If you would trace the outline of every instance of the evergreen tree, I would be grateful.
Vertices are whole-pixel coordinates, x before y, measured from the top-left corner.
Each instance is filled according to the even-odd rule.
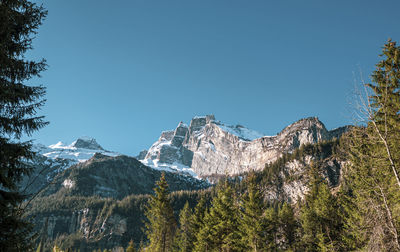
[[[24,133],[28,135],[46,125],[42,117],[35,116],[36,112],[43,104],[41,97],[46,93],[42,86],[28,86],[23,83],[34,77],[39,77],[39,73],[45,69],[46,65],[44,60],[38,62],[26,60],[23,55],[32,48],[32,37],[36,32],[46,15],[46,11],[40,6],[25,0],[9,0],[0,2],[0,234],[0,251],[27,251],[32,249],[31,238],[31,228],[28,222],[24,220],[20,204],[26,196],[18,191],[18,184],[24,176],[32,172],[25,162],[32,159],[35,154],[31,151],[31,142],[21,142],[20,139]]]
[[[376,133],[378,142],[381,144],[381,148],[385,150],[385,157],[388,162],[387,166],[391,169],[397,183],[398,189],[400,191],[400,179],[399,170],[400,153],[399,149],[400,137],[400,56],[400,47],[396,46],[396,42],[393,42],[389,39],[388,43],[384,45],[383,52],[381,56],[386,57],[376,65],[376,69],[371,76],[372,83],[366,85],[374,92],[369,98],[370,105],[369,110],[370,127],[371,125]]]
[[[194,251],[204,252],[205,251],[241,251],[240,242],[240,234],[238,228],[239,224],[238,213],[238,209],[235,203],[234,192],[227,179],[218,185],[217,194],[212,200],[211,208],[205,215],[204,220],[204,224],[197,235],[197,239]]]
[[[126,252],[136,252],[135,246],[133,241],[131,240],[128,245],[127,250],[126,248]]]
[[[249,250],[254,251],[263,251],[265,243],[265,233],[263,232],[264,226],[263,220],[264,209],[263,198],[259,188],[256,181],[256,177],[254,173],[250,173],[247,179],[247,193],[243,197],[242,203],[242,207],[240,223],[240,229],[242,238],[243,246]]]
[[[199,201],[194,209],[192,218],[193,228],[193,233],[196,234],[198,233],[203,226],[204,224],[204,217],[207,211],[206,198],[205,196],[201,196],[200,200]],[[196,240],[196,237],[193,238]]]
[[[176,244],[176,251],[188,252],[193,250],[195,237],[195,233],[193,231],[193,215],[188,202],[186,202],[183,209],[181,211],[179,220],[180,226],[177,233]]]
[[[155,194],[150,197],[146,210],[145,215],[148,221],[145,224],[147,238],[150,243],[148,249],[155,252],[164,252],[171,251],[172,249],[175,231],[176,227],[176,223],[170,201],[169,194],[168,185],[165,178],[165,174],[163,172],[160,179],[156,184],[157,185],[154,190]]]
[[[294,249],[294,246],[296,242],[296,238],[297,222],[295,218],[293,209],[289,204],[285,202],[279,210],[278,215],[278,234],[279,248],[285,250]]]
[[[350,249],[362,248],[373,251],[400,251],[399,233],[400,221],[400,205],[399,201],[400,195],[400,186],[398,172],[400,164],[400,119],[399,115],[400,109],[400,49],[394,42],[390,41],[383,46],[383,59],[377,64],[377,68],[372,75],[372,83],[366,85],[371,88],[372,93],[367,102],[370,106],[366,108],[369,119],[366,126],[353,128],[341,141],[341,146],[349,161],[344,172],[342,205],[344,210],[343,215],[345,222],[345,233],[343,239]]]
[[[277,241],[278,221],[278,217],[276,209],[272,206],[268,206],[265,210],[263,218],[259,220],[263,223],[264,233],[264,235],[263,233],[265,243],[263,247],[266,249],[263,251],[276,251],[278,247],[277,246]]]
[[[303,249],[309,251],[330,251],[339,250],[340,246],[340,243],[342,224],[338,209],[338,205],[335,197],[331,193],[327,184],[319,174],[317,169],[312,165],[311,167],[310,190],[306,195],[304,204],[301,209],[300,222],[301,220],[302,235],[301,239],[302,241]]]

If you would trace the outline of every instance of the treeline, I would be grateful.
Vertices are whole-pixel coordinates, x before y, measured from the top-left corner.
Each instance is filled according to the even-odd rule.
[[[148,242],[140,247],[145,251],[279,251],[309,251],[328,250],[343,247],[340,231],[343,225],[337,196],[332,195],[326,182],[319,174],[318,169],[312,168],[311,173],[310,190],[304,203],[293,206],[285,202],[269,202],[265,201],[259,185],[256,181],[256,174],[250,174],[247,178],[247,192],[239,195],[235,192],[233,183],[226,179],[216,186],[216,194],[212,197],[211,204],[207,208],[207,201],[202,198],[192,210],[187,202],[180,213],[178,223],[174,218],[168,195],[168,187],[163,176],[157,184],[154,197],[152,196],[145,214],[147,218],[146,231]]]

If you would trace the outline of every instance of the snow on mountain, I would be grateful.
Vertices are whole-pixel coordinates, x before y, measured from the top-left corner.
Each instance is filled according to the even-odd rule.
[[[157,170],[162,170],[171,172],[175,172],[182,173],[186,175],[189,175],[193,177],[198,178],[197,174],[195,173],[193,169],[178,162],[175,162],[171,164],[165,163],[160,163],[158,159],[153,159],[155,160],[149,159],[143,159],[145,160],[140,160],[143,164]]]
[[[239,125],[227,125],[215,120],[215,117],[211,115],[205,116],[195,116],[191,121],[189,126],[181,121],[175,130],[163,131],[160,137],[149,149],[145,157],[140,161],[144,164],[153,168],[161,170],[173,171],[190,174],[194,177],[199,177],[191,166],[192,166],[193,155],[204,157],[203,153],[188,148],[190,140],[194,136],[199,139],[203,138],[207,134],[204,130],[204,128],[207,123],[211,123],[227,134],[237,137],[241,141],[251,141],[263,137],[264,135],[258,132]],[[212,151],[216,152],[215,146],[211,141],[206,143]]]
[[[241,140],[250,141],[266,136],[254,130],[249,129],[240,125],[226,125],[219,122],[216,122],[216,125],[224,131],[225,131],[240,138]]]
[[[40,154],[46,157],[54,160],[60,158],[69,160],[73,163],[83,162],[89,159],[96,153],[100,153],[104,155],[111,156],[117,156],[121,154],[105,150],[98,144],[94,138],[86,137],[81,137],[72,143],[68,145],[62,142],[61,141],[55,144],[51,145],[47,147],[43,145],[39,144],[34,146],[34,149]]]
[[[228,125],[216,120],[213,115],[194,117],[190,122],[189,127],[181,122],[175,130],[164,131],[158,140],[151,146],[149,150],[141,153],[141,163],[157,169],[174,170],[178,172],[186,171],[196,177],[205,178],[209,176],[229,174],[230,175],[240,174],[252,170],[260,170],[264,168],[266,163],[274,162],[284,153],[289,153],[302,145],[309,144],[340,137],[342,133],[346,131],[346,126],[329,132],[318,118],[308,118],[302,119],[288,126],[278,134],[274,136],[266,136],[258,132],[239,125]]]

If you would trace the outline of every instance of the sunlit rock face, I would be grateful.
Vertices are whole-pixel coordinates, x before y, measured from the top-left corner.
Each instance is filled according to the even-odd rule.
[[[151,146],[142,162],[155,168],[185,171],[195,176],[202,177],[206,177],[214,175],[235,175],[252,170],[259,170],[263,169],[266,163],[270,163],[276,160],[284,153],[291,152],[302,145],[316,143],[323,140],[328,140],[341,135],[347,129],[344,127],[329,131],[325,128],[324,124],[314,117],[300,120],[288,126],[275,136],[266,136],[255,131],[249,129],[240,125],[226,125],[216,120],[213,115],[193,117],[189,126],[181,122],[175,130],[163,132],[158,140]]]

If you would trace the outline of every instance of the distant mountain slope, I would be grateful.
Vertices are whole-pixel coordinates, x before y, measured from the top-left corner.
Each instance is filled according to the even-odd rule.
[[[216,120],[212,114],[207,116],[194,117],[191,121],[189,126],[181,122],[174,131],[163,131],[160,137],[150,148],[147,152],[140,153],[141,161],[147,165],[159,169],[183,171],[198,177],[209,177],[215,175],[234,175],[253,170],[260,170],[264,168],[265,163],[272,163],[285,153],[289,153],[302,145],[317,143],[323,140],[328,140],[339,137],[346,131],[347,127],[343,127],[330,131],[326,129],[323,123],[314,117],[300,120],[288,126],[275,136],[267,136],[239,125],[226,125]]]
[[[61,142],[48,146],[41,144],[34,144],[33,149],[37,154],[30,164],[33,168],[33,174],[29,177],[25,177],[20,185],[20,186],[25,193],[30,194],[34,194],[45,187],[59,174],[66,169],[80,162],[85,162],[97,153],[101,153],[108,156],[116,156],[120,155],[119,153],[105,150],[102,146],[100,146],[94,138],[88,137],[81,137],[69,145],[67,145]]]
[[[162,172],[146,166],[133,157],[123,156],[110,157],[97,152],[92,158],[85,162],[82,162],[72,166],[56,176],[54,180],[40,195],[41,197],[54,194],[58,194],[73,196],[96,196],[120,199],[132,194],[147,194],[152,193],[155,182],[160,178]],[[205,181],[201,181],[190,176],[184,176],[176,173],[166,172],[166,178],[171,191],[182,190],[193,190],[205,188],[209,186]]]
[[[100,153],[109,156],[116,156],[120,155],[119,153],[105,150],[103,147],[99,145],[95,139],[91,137],[81,137],[69,145],[64,144],[63,142],[59,142],[56,144],[51,145],[47,147],[40,144],[34,145],[34,150],[40,154],[46,157],[54,160],[58,158],[70,160],[70,163],[73,164],[86,161],[92,157],[96,153]]]

